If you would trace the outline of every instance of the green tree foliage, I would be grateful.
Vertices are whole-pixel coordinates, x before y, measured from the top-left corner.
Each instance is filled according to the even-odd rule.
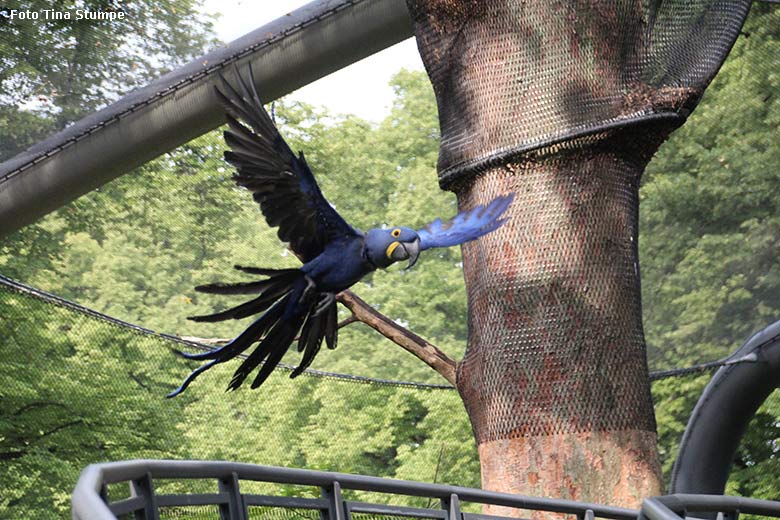
[[[90,318],[18,293],[0,290],[0,336],[2,340],[2,362],[0,366],[0,454],[0,491],[0,516],[7,518],[63,518],[68,512],[70,491],[83,467],[93,461],[143,457],[154,458],[176,456],[180,448],[176,427],[183,403],[169,402],[166,414],[149,413],[160,405],[160,395],[171,386],[165,373],[174,369],[174,363],[167,351],[130,329],[99,323]]]
[[[132,458],[181,458],[229,460],[408,478],[477,486],[479,471],[468,421],[456,391],[381,385],[309,376],[291,382],[284,370],[277,370],[261,392],[223,392],[231,367],[219,367],[203,376],[181,399],[162,399],[188,371],[170,351],[181,346],[157,336],[123,327],[0,285],[0,325],[4,359],[0,366],[0,461],[0,518],[60,518],[67,515],[69,495],[81,469],[91,462]],[[166,491],[201,488],[174,483]],[[298,491],[282,487],[272,491],[292,494]]]
[[[780,150],[777,129],[780,122],[780,77],[777,72],[780,59],[780,12],[771,6],[756,4],[742,34],[728,59],[689,121],[672,136],[649,166],[641,194],[640,215],[640,255],[643,271],[643,304],[652,365],[663,368],[686,365],[727,355],[753,332],[780,318],[780,199],[776,196],[780,177]]]
[[[22,149],[45,130],[60,129],[134,88],[143,85],[164,72],[201,54],[207,46],[216,43],[212,35],[210,18],[202,13],[200,0],[135,0],[131,2],[119,0],[66,0],[53,3],[48,0],[11,0],[5,8],[39,13],[39,19],[6,20],[0,27],[0,81],[3,104],[17,108],[0,112],[0,127],[9,126],[19,148],[8,148],[0,158],[6,158]],[[123,19],[76,19],[76,9],[90,12],[105,11],[124,12]],[[19,134],[13,129],[20,123],[34,127]],[[36,110],[18,109],[24,103],[38,105]],[[54,12],[71,13],[71,19],[54,16]]]
[[[776,195],[780,179],[780,149],[777,130],[780,117],[780,10],[757,2],[732,53],[686,125],[676,132],[650,163],[640,195],[640,246],[644,318],[651,367],[657,369],[680,367],[724,357],[741,345],[752,333],[780,319],[780,201]],[[740,450],[729,487],[731,493],[776,499],[777,441],[780,436],[777,425],[778,406],[769,402],[754,420]],[[658,443],[667,477],[670,472],[679,440],[689,415],[708,377],[664,380],[653,387],[660,438]]]
[[[50,215],[37,226],[40,233],[61,237],[62,246],[45,250],[47,261],[32,265],[27,259],[38,252],[29,249],[22,233],[6,242],[0,256],[1,271],[114,316],[158,330],[180,335],[230,337],[244,324],[195,324],[184,318],[228,304],[225,298],[199,294],[191,288],[203,282],[240,279],[232,264],[291,266],[299,264],[267,226],[250,195],[230,182],[231,169],[220,159],[224,144],[218,131],[195,140]],[[306,377],[291,382],[283,371],[275,375],[261,392],[223,392],[232,367],[228,366],[206,373],[171,409],[161,397],[179,383],[193,365],[176,358],[163,343],[146,346],[167,359],[150,358],[148,367],[169,382],[166,388],[153,387],[158,401],[137,400],[125,413],[170,419],[161,438],[177,438],[166,456],[235,460],[478,485],[479,470],[470,427],[456,391],[374,386]],[[437,121],[432,94],[424,74],[401,72],[393,82],[399,96],[390,118],[376,127],[352,117],[334,118],[305,105],[276,104],[276,118],[294,148],[305,150],[327,196],[352,223],[361,227],[400,224],[421,226],[438,216],[456,213],[454,197],[438,189],[434,170],[438,147]],[[355,289],[384,312],[458,355],[465,345],[465,301],[459,250],[428,254],[414,270],[378,273]],[[388,378],[443,382],[433,371],[362,324],[342,329],[339,349],[320,353],[318,368]],[[79,469],[92,460],[127,458],[140,455],[112,451],[63,457],[60,464],[73,470],[56,478],[62,497],[66,497]],[[132,398],[137,391],[110,379],[128,372],[121,357],[113,367],[91,365],[80,368],[87,378],[97,370],[110,373],[85,383],[96,396],[105,384]],[[15,459],[5,485],[35,465],[26,455]],[[6,425],[9,439],[25,437],[10,420]],[[100,345],[107,359],[116,355],[114,346]],[[5,505],[15,514],[28,498]],[[18,355],[30,366],[33,347]],[[50,499],[49,490],[42,488],[37,506]],[[105,403],[105,410],[118,409],[97,396],[90,404]],[[52,327],[71,320],[54,315]],[[83,416],[91,412],[73,403]],[[107,420],[105,432],[118,426]],[[297,354],[286,361],[296,363]]]
[[[211,18],[203,13],[200,0],[135,0],[131,2],[116,0],[11,0],[2,5],[6,8],[39,13],[38,20],[1,20],[0,25],[0,161],[5,160],[137,87],[203,53],[217,43],[212,28]],[[28,264],[22,270],[28,273],[50,265],[64,247],[64,234],[75,229],[93,228],[100,220],[95,214],[90,222],[71,218],[80,201],[61,214],[61,219],[29,226],[15,235],[12,241],[15,245],[14,254],[24,254]],[[76,20],[76,9],[87,11],[121,11],[126,14],[122,20]],[[73,13],[70,20],[43,16],[43,10]],[[7,275],[24,278],[24,272],[16,272],[10,266]],[[99,234],[103,231],[97,228],[93,233]]]

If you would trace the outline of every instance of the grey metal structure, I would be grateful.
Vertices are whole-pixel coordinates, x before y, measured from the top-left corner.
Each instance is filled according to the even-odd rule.
[[[234,63],[252,63],[257,74],[258,88],[266,101],[270,101],[337,70],[412,36],[412,22],[404,0],[316,0],[305,6],[173,71],[105,108],[85,118],[0,165],[0,239],[99,186],[223,123],[223,116],[211,94],[216,73]]]
[[[685,518],[706,516],[716,517],[722,520],[736,520],[740,514],[760,515],[770,517],[780,517],[780,502],[730,496],[697,494],[674,494],[665,496],[645,499],[641,507],[639,519],[656,520],[679,520]]]
[[[464,501],[534,510],[574,514],[582,519],[595,517],[617,520],[636,519],[637,511],[629,509],[563,500],[555,500],[492,492],[469,488],[430,484],[365,476],[224,462],[137,460],[113,463],[90,465],[84,470],[73,493],[72,508],[74,519],[113,519],[123,514],[140,512],[140,518],[151,519],[159,518],[159,508],[186,505],[219,504],[223,519],[243,519],[248,517],[247,509],[253,506],[265,506],[319,510],[327,520],[348,520],[353,512],[413,518],[446,520],[457,518],[476,520],[482,516],[460,512],[460,502]],[[312,499],[250,495],[241,493],[239,483],[243,480],[321,487],[322,498]],[[356,490],[417,497],[426,497],[438,500],[438,508],[425,509],[350,501],[341,496],[342,490]],[[184,479],[213,479],[219,482],[219,492],[215,494],[159,495],[154,492],[154,480],[171,478]],[[132,497],[109,504],[105,503],[106,485],[119,482],[128,482],[132,490]]]
[[[692,413],[680,444],[679,453],[673,469],[669,491],[673,493],[698,493],[719,494],[724,492],[730,468],[741,439],[750,421],[763,402],[780,384],[780,320],[753,335],[730,358],[732,362],[720,368],[709,382]]]
[[[692,512],[722,513],[735,520],[737,511],[780,517],[780,503],[767,501],[722,496],[688,495],[669,496],[647,499],[640,510],[564,500],[548,499],[492,492],[476,489],[355,475],[224,462],[191,461],[135,460],[91,465],[83,471],[72,496],[72,515],[77,520],[113,520],[120,516],[132,514],[136,519],[159,520],[161,510],[183,506],[217,505],[221,520],[243,520],[250,517],[250,508],[257,507],[316,511],[323,520],[350,520],[353,514],[374,516],[439,520],[496,520],[504,518],[461,511],[461,502],[496,505],[526,510],[552,512],[574,515],[579,520],[591,520],[598,518],[621,520],[644,518],[651,520],[677,520]],[[320,498],[304,498],[241,493],[240,481],[253,481],[318,487]],[[436,505],[429,508],[421,508],[346,500],[341,494],[346,490],[369,491],[384,494],[431,498]],[[216,493],[160,494],[155,493],[155,482],[166,479],[214,479]],[[130,497],[108,502],[108,484],[127,483],[130,487]]]
[[[132,92],[115,103],[85,118],[0,165],[0,238],[16,230],[101,185],[162,154],[224,123],[224,116],[213,95],[212,88],[219,73],[229,66],[251,63],[256,74],[257,88],[266,101],[270,101],[337,70],[412,36],[412,26],[404,0],[317,0],[165,75],[147,86]]]

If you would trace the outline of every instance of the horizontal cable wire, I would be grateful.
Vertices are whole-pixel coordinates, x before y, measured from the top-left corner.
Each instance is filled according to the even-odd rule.
[[[174,335],[158,332],[108,315],[58,296],[17,281],[0,274],[0,285],[18,293],[22,293],[50,304],[56,305],[99,320],[110,323],[116,326],[128,329],[138,334],[157,338],[172,342],[202,351],[209,351],[213,350],[210,346],[184,339]],[[455,390],[451,385],[406,381],[391,380],[309,369],[305,369],[304,374],[310,376],[328,379],[342,380],[360,383],[375,384],[397,387],[403,387],[423,389]],[[287,371],[292,371],[297,367],[283,363],[279,363],[279,367]],[[246,354],[240,354],[240,358],[246,358]]]
[[[210,346],[184,339],[178,336],[155,331],[111,316],[53,294],[12,279],[0,274],[0,285],[5,287],[15,292],[24,294],[32,297],[126,329],[129,329],[141,335],[154,337],[203,351],[214,350]],[[307,369],[303,372],[307,376],[348,381],[359,383],[423,389],[430,390],[456,390],[453,386],[445,384],[434,384],[421,382],[392,380],[317,370]],[[720,367],[745,362],[754,362],[754,359],[724,359],[699,364],[688,367],[650,372],[650,380],[652,381],[715,370]],[[279,367],[284,370],[291,371],[297,367],[280,362]],[[238,357],[247,358],[243,354]]]

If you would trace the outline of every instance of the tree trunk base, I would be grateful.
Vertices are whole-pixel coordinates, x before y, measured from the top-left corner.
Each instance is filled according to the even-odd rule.
[[[656,453],[656,436],[654,432],[637,430],[567,433],[522,437],[484,442],[478,446],[483,489],[545,497],[587,501],[625,507],[638,508],[644,498],[660,494],[660,467],[656,457],[647,455]],[[507,516],[524,516],[520,510],[496,506],[485,506],[484,514]],[[536,519],[560,516],[536,512],[531,517]]]

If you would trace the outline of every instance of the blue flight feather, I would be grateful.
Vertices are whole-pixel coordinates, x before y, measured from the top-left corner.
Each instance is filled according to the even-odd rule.
[[[506,219],[500,219],[501,215],[505,212],[514,199],[514,192],[504,196],[499,196],[487,205],[481,205],[467,211],[462,212],[452,219],[443,224],[439,218],[417,232],[420,239],[420,249],[424,250],[437,247],[448,247],[461,244],[475,239],[496,229],[502,225]]]

